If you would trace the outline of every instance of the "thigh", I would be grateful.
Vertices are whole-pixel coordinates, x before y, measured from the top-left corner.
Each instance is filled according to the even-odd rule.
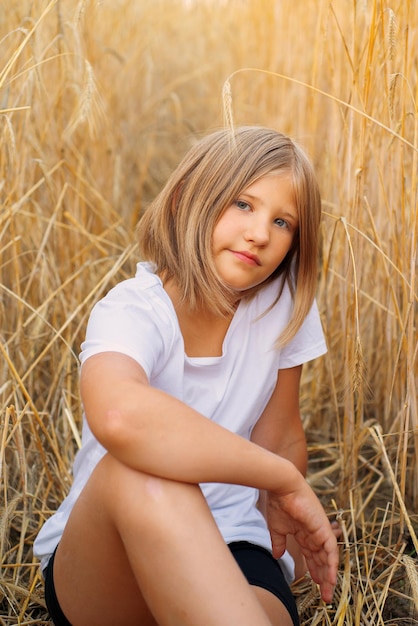
[[[264,588],[253,586],[253,589],[257,598],[268,617],[272,626],[295,626],[296,623],[299,626],[300,622],[294,622],[286,607],[278,597]]]
[[[55,554],[53,577],[56,596],[60,607],[69,622],[75,626],[90,626],[94,624],[121,626],[135,624],[143,626],[156,626],[156,622],[150,612],[138,586],[129,561],[125,547],[112,519],[112,501],[117,499],[116,487],[108,470],[106,456],[99,464],[75,504]]]

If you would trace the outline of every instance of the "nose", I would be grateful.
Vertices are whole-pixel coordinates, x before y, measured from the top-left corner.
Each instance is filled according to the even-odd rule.
[[[247,224],[247,228],[245,232],[244,237],[246,241],[251,242],[258,246],[264,246],[268,244],[270,236],[269,224],[263,217],[259,216],[253,214],[253,215],[249,223]]]

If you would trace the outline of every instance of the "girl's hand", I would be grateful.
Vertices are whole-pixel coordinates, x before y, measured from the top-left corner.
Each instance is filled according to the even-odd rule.
[[[338,552],[336,536],[319,501],[305,480],[301,477],[300,483],[297,489],[284,495],[269,491],[267,505],[267,517],[272,543],[274,557],[279,558],[284,553],[286,546],[286,535],[290,534],[294,536],[306,560],[306,564],[313,579],[320,587],[322,599],[326,602],[331,602],[336,581],[338,562]]]

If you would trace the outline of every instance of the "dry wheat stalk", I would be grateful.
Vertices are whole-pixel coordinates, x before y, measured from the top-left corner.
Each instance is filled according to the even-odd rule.
[[[416,398],[417,304],[416,268],[418,157],[417,67],[418,63],[418,5],[412,0],[391,5],[389,0],[354,2],[320,0],[313,10],[308,3],[269,0],[228,3],[199,0],[191,7],[182,0],[158,0],[154,3],[22,0],[10,12],[0,5],[0,51],[4,64],[0,72],[0,495],[0,623],[47,624],[41,581],[30,547],[39,527],[68,491],[71,464],[78,445],[81,414],[77,382],[77,355],[91,305],[115,282],[132,274],[136,258],[132,229],[141,210],[156,193],[190,140],[219,124],[257,123],[276,126],[305,144],[317,169],[324,201],[323,240],[318,300],[329,347],[327,357],[305,367],[301,400],[311,457],[309,479],[332,516],[336,511],[343,528],[339,580],[332,606],[322,606],[315,586],[307,579],[294,585],[302,624],[374,626],[417,623],[416,537],[417,533],[418,411]]]

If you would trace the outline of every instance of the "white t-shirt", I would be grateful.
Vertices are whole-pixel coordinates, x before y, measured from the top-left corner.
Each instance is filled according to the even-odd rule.
[[[158,277],[148,263],[138,263],[136,277],[122,282],[112,289],[92,310],[80,356],[81,365],[91,356],[101,352],[114,351],[128,355],[139,363],[145,371],[151,385],[180,399],[211,420],[248,439],[255,424],[269,400],[276,383],[278,370],[297,366],[327,352],[316,303],[312,308],[294,339],[281,350],[274,347],[278,337],[288,322],[292,308],[291,295],[286,284],[278,302],[270,308],[277,295],[281,279],[271,282],[250,301],[241,301],[231,322],[224,340],[222,356],[191,358],[185,354],[183,340],[174,308]],[[257,508],[258,490],[240,485],[205,483],[201,487],[220,530],[226,542],[246,540],[271,550],[271,540],[264,518]],[[74,480],[69,493],[54,515],[46,521],[34,543],[34,555],[41,559],[41,567],[45,566],[59,541],[73,506],[92,471],[106,451],[96,440],[84,418],[82,437],[83,444],[74,461]],[[293,578],[293,559],[286,553],[280,561],[288,581]]]

